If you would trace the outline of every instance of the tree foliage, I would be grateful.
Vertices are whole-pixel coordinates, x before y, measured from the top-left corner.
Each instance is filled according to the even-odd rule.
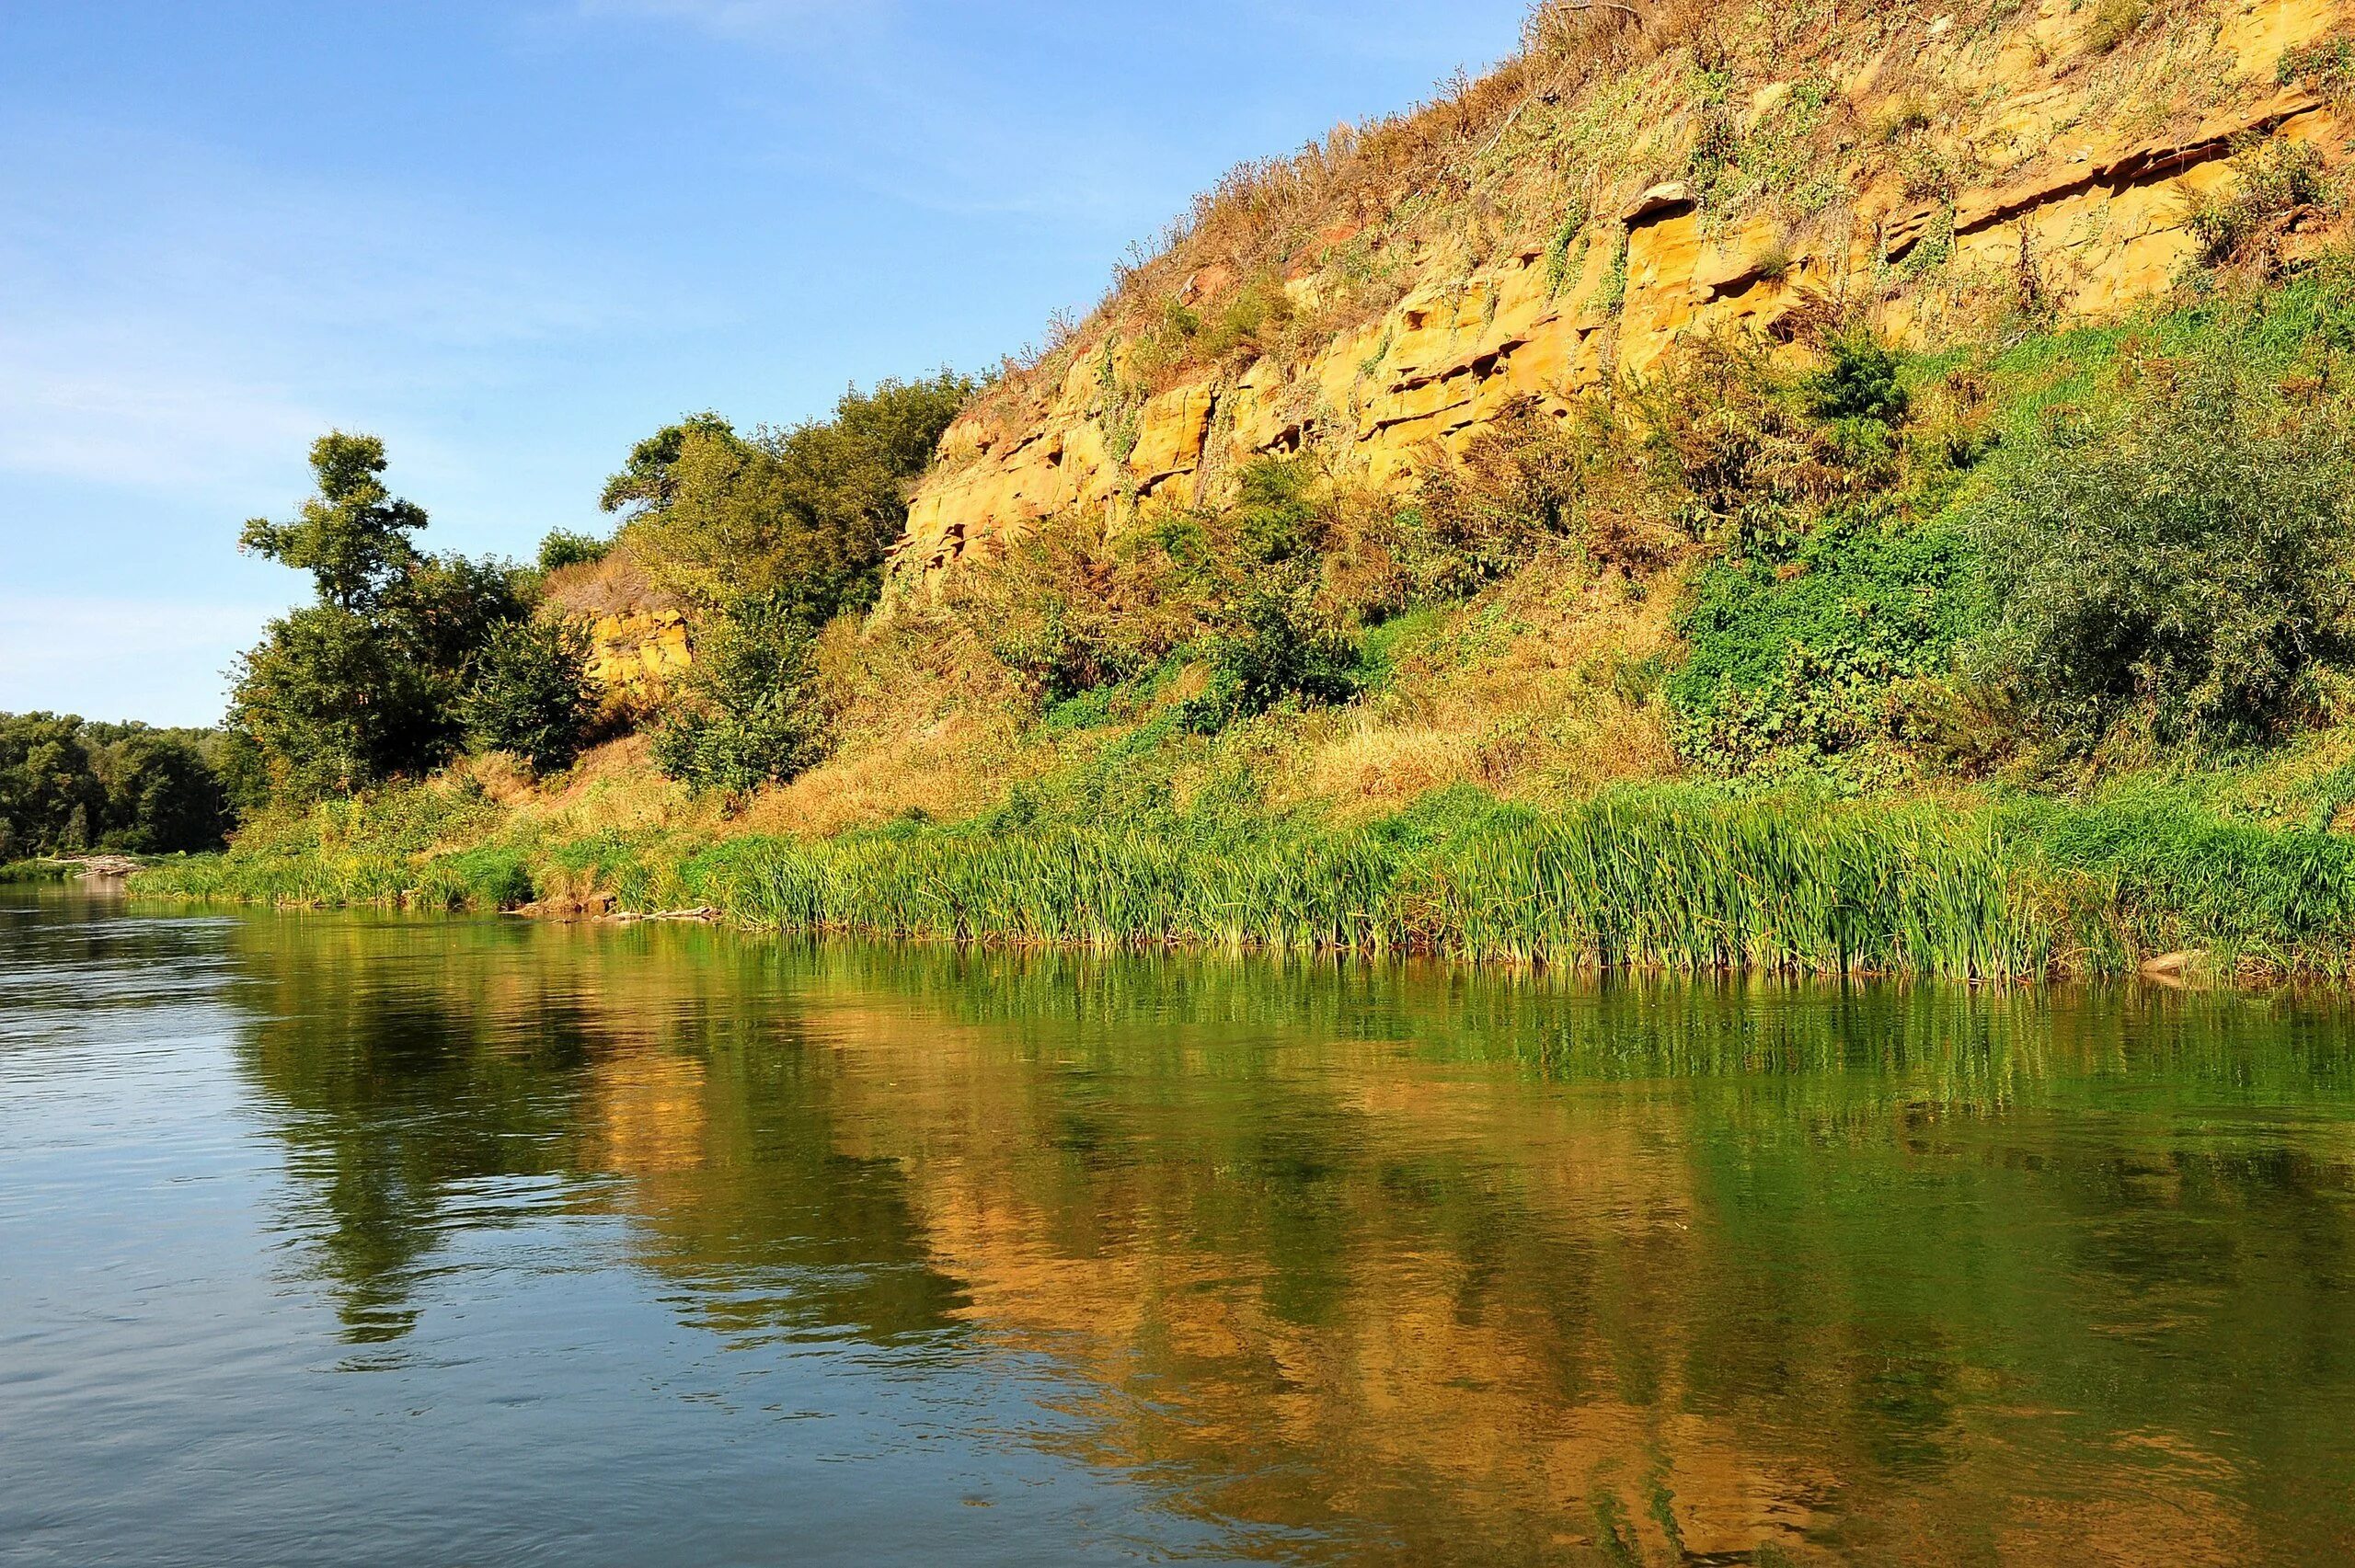
[[[569,623],[514,619],[492,628],[476,661],[461,710],[469,744],[479,750],[511,752],[543,771],[566,766],[578,755],[597,707],[586,670],[586,635]]]
[[[389,497],[377,477],[386,465],[380,440],[338,432],[315,443],[311,462],[320,487],[293,524],[247,523],[243,545],[314,575],[316,601],[270,623],[263,642],[242,656],[235,671],[230,726],[248,739],[274,794],[300,798],[353,791],[392,776],[419,773],[448,759],[465,737],[462,706],[476,659],[498,631],[532,612],[523,575],[503,563],[422,554],[410,538],[428,524],[422,508]]]
[[[742,436],[717,414],[695,415],[639,442],[603,494],[606,509],[628,512],[624,533],[636,555],[661,584],[700,604],[722,604],[740,598],[782,599],[810,624],[873,601],[885,555],[905,528],[909,487],[925,470],[942,433],[972,392],[971,381],[945,372],[925,381],[879,383],[871,392],[847,392],[830,420]]]
[[[211,848],[220,843],[228,818],[224,789],[206,752],[219,738],[209,732],[159,729],[141,725],[92,725],[74,716],[38,713],[0,716],[0,861],[31,854],[106,849],[139,853],[167,853]]]
[[[603,559],[612,550],[612,540],[558,528],[544,537],[537,555],[537,567],[544,575],[572,566],[593,564]]]
[[[2043,731],[2068,750],[2089,750],[2123,724],[2146,732],[2154,742],[2210,749],[2262,741],[2312,706],[2314,670],[2355,650],[2349,626],[2355,551],[2355,459],[2346,406],[2318,395],[2291,395],[2226,345],[2200,355],[2148,365],[2132,393],[2104,408],[2058,410],[2016,450],[1977,509],[1976,521],[1998,620],[1982,658],[1991,678],[2008,684]]]
[[[311,448],[310,462],[318,488],[316,495],[303,503],[294,521],[281,523],[258,517],[246,522],[239,548],[314,574],[320,600],[348,611],[364,610],[406,573],[416,556],[411,536],[428,524],[425,512],[412,503],[391,497],[379,478],[388,465],[383,441],[377,437],[334,431],[319,438]]]
[[[828,719],[817,688],[812,631],[798,604],[782,594],[736,600],[709,617],[697,645],[695,661],[653,735],[653,756],[661,771],[698,790],[742,793],[795,777],[823,758]]]

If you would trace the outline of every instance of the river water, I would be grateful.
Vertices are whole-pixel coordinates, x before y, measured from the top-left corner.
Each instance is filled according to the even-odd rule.
[[[2278,1564],[2355,1562],[2355,1008],[2335,996],[1566,980],[1421,968],[814,945],[685,928],[203,912],[22,889],[0,895],[0,1562],[16,1564],[1396,1562]]]

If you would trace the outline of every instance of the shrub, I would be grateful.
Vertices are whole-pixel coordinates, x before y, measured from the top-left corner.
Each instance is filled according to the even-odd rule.
[[[469,744],[480,750],[508,751],[543,771],[567,766],[578,754],[597,705],[586,670],[586,636],[578,626],[562,621],[513,621],[495,628],[476,662],[461,710]]]
[[[1157,668],[1194,630],[1194,616],[1172,579],[1178,566],[1172,553],[1201,532],[1198,520],[1180,516],[1155,519],[1152,526],[1120,540],[1106,540],[1093,520],[1052,519],[1009,544],[997,559],[975,564],[953,577],[948,586],[949,608],[977,643],[1014,677],[1032,699],[1045,705],[1129,681]]]
[[[2320,154],[2310,144],[2271,139],[2243,148],[2232,160],[2239,178],[2229,193],[2219,196],[2194,195],[2187,212],[2190,228],[2200,245],[2199,264],[2212,266],[2234,260],[2270,261],[2282,232],[2299,216],[2329,203],[2334,193]]]
[[[565,530],[554,530],[542,541],[537,556],[538,568],[544,573],[550,573],[570,566],[592,565],[605,558],[613,547],[614,540]]]
[[[698,639],[695,663],[653,735],[652,752],[660,770],[696,790],[743,794],[771,783],[788,781],[823,759],[828,725],[817,690],[813,636],[798,606],[781,595],[738,601],[706,623]]]
[[[1883,476],[1869,466],[1859,467],[1836,436],[1815,418],[1803,388],[1774,365],[1763,345],[1737,338],[1708,338],[1684,345],[1652,376],[1630,380],[1621,391],[1622,418],[1633,434],[1633,449],[1614,455],[1614,468],[1639,464],[1651,489],[1687,536],[1740,544],[1753,539],[1786,540],[1800,532],[1826,505]]]
[[[1852,335],[1833,340],[1826,366],[1807,383],[1817,417],[1833,421],[1861,418],[1891,426],[1901,422],[1909,408],[1909,396],[1899,379],[1899,360],[1885,347],[1868,336]]]
[[[1780,564],[1759,554],[1714,563],[1699,575],[1678,623],[1690,656],[1666,684],[1679,750],[1689,761],[1718,774],[1816,766],[1892,738],[1907,683],[1944,675],[1978,625],[1970,538],[1957,527],[1933,524],[1893,530],[1867,521],[1824,528]]]
[[[2095,413],[2056,412],[1996,465],[1973,514],[1998,619],[1982,655],[1987,676],[2010,687],[2042,730],[2070,750],[2088,750],[2130,718],[2159,743],[2216,748],[2272,737],[2308,710],[2314,670],[2349,653],[2349,557],[2355,555],[2355,524],[2347,486],[2354,476],[2344,406],[2288,397],[2227,344],[2188,360],[2150,363],[2128,395]]]
[[[2100,0],[2082,30],[2081,40],[2086,53],[2099,55],[2111,53],[2140,29],[2149,14],[2147,0]]]
[[[1600,399],[1590,399],[1560,418],[1527,399],[1508,408],[1475,437],[1457,464],[1434,466],[1421,481],[1405,541],[1408,571],[1419,598],[1462,597],[1525,566],[1551,541],[1573,542],[1599,561],[1630,570],[1648,569],[1672,557],[1689,540],[1677,514],[1683,498],[1678,486],[1661,486],[1657,464],[1647,465],[1640,435]]]
[[[1295,695],[1315,703],[1343,700],[1356,691],[1353,611],[1383,597],[1375,570],[1336,522],[1336,508],[1319,475],[1306,463],[1265,460],[1244,469],[1237,503],[1224,510],[1157,513],[1109,539],[1092,519],[1054,519],[1009,546],[1001,559],[959,575],[948,589],[951,611],[1042,707],[1146,677],[1177,662],[1200,662],[1211,672],[1209,690],[1188,703],[1188,722],[1209,728]]]
[[[1280,280],[1269,273],[1255,276],[1226,297],[1213,315],[1203,321],[1194,340],[1196,351],[1205,360],[1217,361],[1240,352],[1255,358],[1273,346],[1275,335],[1293,315],[1293,306]]]
[[[2277,81],[2283,86],[2303,82],[2338,107],[2343,108],[2355,99],[2355,38],[2340,36],[2285,51],[2277,64]]]

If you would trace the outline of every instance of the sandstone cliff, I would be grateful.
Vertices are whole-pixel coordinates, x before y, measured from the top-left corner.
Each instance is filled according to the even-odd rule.
[[[1687,335],[1735,328],[1787,337],[1812,319],[1865,320],[1899,338],[1935,342],[1942,324],[2029,306],[2060,320],[2109,317],[2171,286],[2195,250],[2194,202],[2231,189],[2261,141],[2306,143],[2336,164],[2347,139],[2345,34],[2355,20],[2350,0],[2090,0],[1981,6],[1807,3],[1747,11],[1557,3],[1536,13],[1520,55],[1401,120],[1338,132],[1293,159],[1236,172],[1089,316],[1030,365],[1014,366],[951,429],[915,501],[899,559],[902,583],[1045,515],[1212,502],[1245,460],[1312,447],[1380,485],[1397,486],[1519,398],[1557,409],[1613,377],[1640,374]]]

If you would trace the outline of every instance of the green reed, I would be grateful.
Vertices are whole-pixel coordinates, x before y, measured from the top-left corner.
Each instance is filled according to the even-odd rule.
[[[227,856],[194,858],[149,871],[135,885],[143,893],[293,905],[495,910],[597,887],[643,913],[706,907],[742,925],[913,939],[1113,949],[1173,946],[1281,952],[1414,953],[1527,966],[1818,975],[1896,974],[1970,979],[2121,972],[2169,948],[2200,947],[2223,967],[2345,975],[2355,966],[2355,842],[2323,832],[2229,821],[2174,796],[2122,796],[2092,805],[2036,801],[2003,805],[1844,802],[1798,794],[1744,798],[1700,787],[1627,788],[1544,812],[1460,791],[1385,821],[1341,828],[1307,816],[900,824],[821,841],[746,836],[717,841],[650,832],[551,841],[471,816],[461,823],[401,808],[382,824],[343,808],[247,838]]]
[[[1386,823],[1338,830],[1315,822],[1261,824],[1252,830],[1194,834],[1165,825],[967,826],[849,836],[829,841],[742,839],[695,854],[670,875],[679,895],[749,924],[918,939],[1066,944],[1102,948],[1177,944],[1278,951],[1418,952],[1519,964],[1812,973],[1904,972],[1970,979],[2042,973],[2051,966],[2051,934],[2012,897],[2001,847],[1987,821],[1926,810],[1719,800],[1691,791],[1617,793],[1557,814],[1497,808],[1419,837]]]

